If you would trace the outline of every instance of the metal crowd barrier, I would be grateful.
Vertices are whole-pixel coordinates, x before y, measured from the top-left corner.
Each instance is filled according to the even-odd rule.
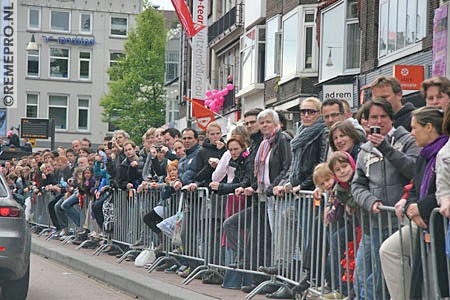
[[[324,214],[328,199],[315,200],[311,192],[302,191],[298,194],[288,194],[283,197],[249,197],[209,193],[208,189],[200,188],[195,192],[180,191],[173,194],[170,200],[161,202],[161,191],[151,190],[139,194],[134,191],[114,191],[110,200],[103,205],[114,213],[110,216],[105,215],[105,223],[114,224],[103,238],[106,242],[92,254],[100,255],[107,245],[120,245],[130,247],[139,237],[144,237],[143,247],[126,252],[118,261],[119,263],[130,253],[153,247],[161,242],[143,221],[143,216],[160,204],[164,207],[164,219],[182,213],[181,245],[174,245],[170,236],[164,238],[165,254],[156,259],[148,270],[152,271],[164,262],[171,261],[180,264],[189,264],[193,270],[183,283],[188,284],[196,277],[211,275],[223,279],[224,272],[239,272],[243,274],[264,275],[267,279],[245,297],[252,298],[266,285],[286,286],[291,289],[304,280],[310,285],[305,293],[315,297],[325,297],[329,293],[336,299],[350,298],[355,299],[390,299],[389,288],[401,288],[399,299],[407,299],[411,280],[410,274],[416,263],[420,251],[420,260],[423,276],[422,299],[439,299],[443,297],[440,281],[446,280],[449,287],[450,260],[442,257],[442,237],[448,232],[447,219],[443,219],[436,208],[431,215],[429,230],[418,229],[413,223],[405,218],[402,222],[397,218],[393,207],[380,206],[380,214],[370,215],[359,209],[351,214],[345,212],[336,222],[325,225]],[[380,249],[386,246],[382,243],[387,239],[397,245],[399,253],[397,286],[390,284],[381,268]],[[47,193],[32,200],[32,225],[44,227],[50,227],[47,205],[53,196]],[[100,230],[90,217],[88,201],[85,200],[81,213],[81,224],[86,224],[92,230]]]

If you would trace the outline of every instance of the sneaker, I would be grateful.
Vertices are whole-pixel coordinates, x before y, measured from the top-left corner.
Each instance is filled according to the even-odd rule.
[[[187,278],[189,275],[191,271],[191,269],[192,268],[188,267],[183,271],[178,274],[178,275],[183,278]]]
[[[322,296],[323,299],[337,299],[341,300],[345,298],[345,296],[344,296],[338,292],[330,292],[332,293],[328,293]]]
[[[179,275],[188,268],[188,266],[182,265],[176,272],[177,275]]]
[[[157,269],[155,270],[160,272],[164,271],[168,268],[169,268],[174,264],[170,262],[165,262],[164,264],[159,266],[160,267],[155,268]]]
[[[174,273],[178,270],[180,266],[176,264],[172,265],[171,267],[164,270],[165,273]]]

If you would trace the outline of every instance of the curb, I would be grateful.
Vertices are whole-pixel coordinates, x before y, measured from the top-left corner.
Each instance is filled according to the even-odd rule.
[[[33,237],[31,250],[35,254],[46,257],[71,268],[91,276],[129,294],[139,299],[152,300],[156,299],[179,300],[189,300],[193,299],[200,300],[209,300],[218,298],[208,296],[161,281],[155,279],[120,267],[118,264],[116,265],[99,260],[94,256],[86,255],[74,250],[53,245],[49,243]]]

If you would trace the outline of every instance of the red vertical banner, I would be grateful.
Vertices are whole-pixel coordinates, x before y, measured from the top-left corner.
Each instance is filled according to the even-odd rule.
[[[171,0],[176,12],[180,22],[182,25],[188,36],[192,38],[193,37],[199,32],[206,27],[205,25],[193,22],[192,16],[187,5],[186,4],[184,0]]]
[[[204,106],[204,100],[196,99],[191,99],[187,97],[183,97],[187,100],[192,103],[192,112],[193,116],[197,119],[198,127],[205,131],[208,125],[215,120],[215,117],[214,112]]]

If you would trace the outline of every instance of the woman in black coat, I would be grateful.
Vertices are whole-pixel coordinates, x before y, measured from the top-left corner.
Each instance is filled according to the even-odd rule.
[[[413,112],[411,121],[412,129],[411,134],[415,137],[417,146],[423,147],[416,163],[416,173],[407,199],[400,199],[395,206],[396,215],[402,220],[404,216],[411,220],[410,225],[403,226],[401,234],[397,232],[384,241],[380,249],[380,254],[382,269],[390,295],[392,299],[416,299],[429,298],[431,295],[422,295],[423,275],[420,246],[420,239],[424,237],[417,228],[428,229],[430,224],[430,215],[434,208],[438,207],[435,194],[436,190],[436,176],[435,169],[436,155],[448,140],[447,136],[442,135],[442,125],[443,115],[438,109],[430,107],[423,107]],[[449,296],[444,248],[444,236],[442,218],[436,218],[435,225],[436,246],[434,250],[438,260],[438,265],[439,282],[441,297]],[[410,248],[413,248],[412,269],[406,258],[410,255]],[[405,287],[402,282],[402,271],[404,273]],[[403,270],[400,266],[402,258],[404,262]],[[431,290],[432,283],[428,286]],[[432,298],[438,297],[435,294]]]

